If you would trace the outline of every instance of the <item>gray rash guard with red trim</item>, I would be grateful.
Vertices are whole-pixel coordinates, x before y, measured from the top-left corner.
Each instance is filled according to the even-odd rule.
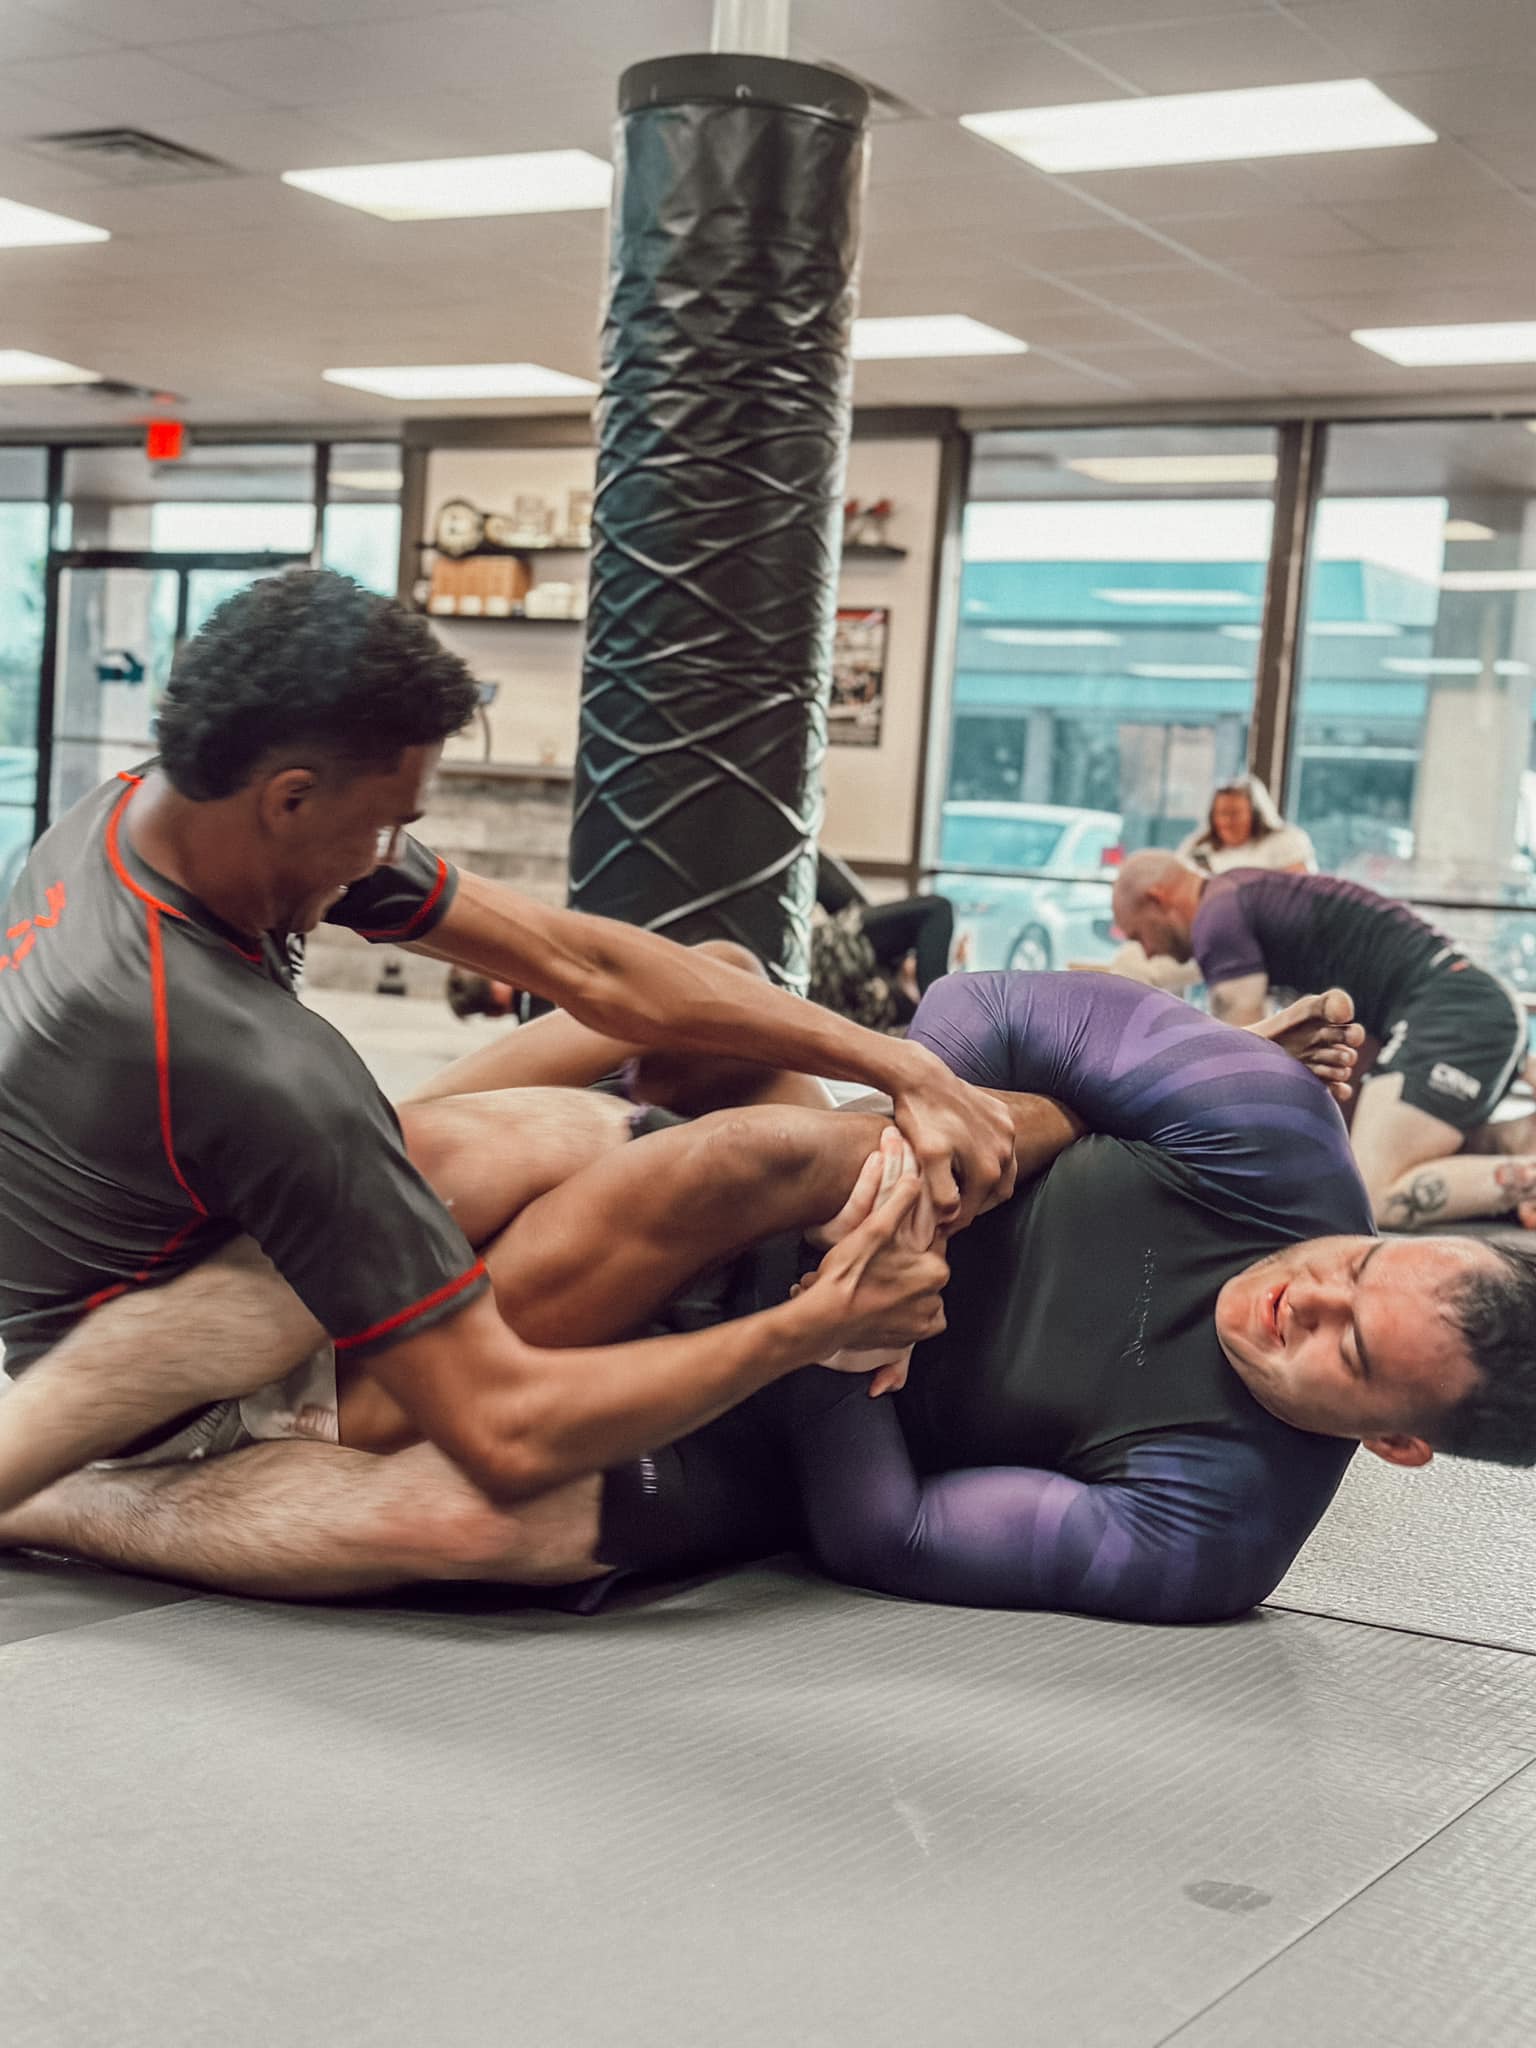
[[[12,1375],[60,1339],[89,1310],[125,1288],[170,1280],[240,1233],[251,1235],[340,1348],[365,1357],[458,1311],[489,1284],[462,1232],[406,1156],[397,1118],[355,1052],[330,1025],[295,999],[288,935],[271,934],[258,946],[139,860],[124,828],[138,779],[118,778],[85,798],[39,840],[6,907],[0,934],[0,1337]],[[454,871],[412,840],[396,862],[350,889],[328,918],[374,937],[407,941],[430,933],[454,899]]]

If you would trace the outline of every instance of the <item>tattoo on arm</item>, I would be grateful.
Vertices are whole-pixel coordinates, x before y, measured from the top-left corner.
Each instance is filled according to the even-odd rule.
[[[1505,1161],[1494,1169],[1495,1184],[1507,1199],[1505,1207],[1512,1208],[1536,1195],[1536,1159],[1520,1158]]]
[[[1389,1228],[1411,1230],[1431,1220],[1442,1212],[1448,1199],[1447,1183],[1443,1175],[1431,1169],[1417,1174],[1402,1188],[1392,1193],[1387,1200],[1385,1222]]]

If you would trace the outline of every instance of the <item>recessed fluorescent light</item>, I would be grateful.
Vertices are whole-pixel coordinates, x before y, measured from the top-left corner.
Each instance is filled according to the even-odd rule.
[[[58,360],[20,350],[0,350],[0,384],[50,386],[96,383],[102,381],[101,375]]]
[[[482,399],[593,395],[599,387],[589,381],[532,363],[417,365],[332,369],[322,372],[325,381],[400,400]]]
[[[1443,530],[1443,538],[1449,542],[1474,542],[1491,540],[1496,537],[1495,530],[1471,519],[1448,519]]]
[[[0,247],[35,247],[108,241],[111,237],[107,231],[70,218],[0,198]]]
[[[1092,594],[1098,600],[1112,604],[1175,607],[1254,607],[1258,602],[1257,598],[1239,591],[1215,589],[1181,589],[1149,587],[1098,589]]]
[[[1071,460],[1064,467],[1094,480],[1112,484],[1137,486],[1269,483],[1275,479],[1278,459],[1272,454],[1230,454],[1218,455],[1094,457]]]
[[[1399,365],[1411,367],[1472,366],[1536,361],[1536,321],[1525,321],[1353,330],[1351,340]]]
[[[960,124],[1047,172],[1070,173],[1157,165],[1223,161],[1428,143],[1436,140],[1435,133],[1363,78],[1320,83],[1149,97],[963,115]]]
[[[1476,677],[1484,673],[1485,663],[1475,658],[1430,657],[1418,658],[1403,657],[1397,658],[1383,658],[1381,666],[1391,672],[1406,675],[1456,677]],[[1489,665],[1496,675],[1520,677],[1531,675],[1531,668],[1527,663],[1502,659]]]
[[[1217,631],[1220,636],[1247,642],[1261,639],[1261,627],[1251,624],[1230,624],[1218,627]]]
[[[1131,675],[1142,678],[1211,681],[1251,681],[1252,672],[1249,668],[1231,665],[1209,664],[1134,664],[1129,664]]]
[[[852,355],[855,360],[1003,355],[1027,353],[1028,343],[962,314],[924,316],[860,318],[853,325]]]
[[[1008,645],[1042,647],[1100,646],[1121,645],[1121,636],[1107,631],[1092,629],[983,628],[982,638]]]
[[[283,172],[284,183],[388,220],[403,221],[556,212],[604,208],[611,197],[612,165],[583,150],[555,150],[531,153],[370,164]]]
[[[377,492],[398,492],[403,486],[403,472],[399,470],[360,470],[332,469],[328,476],[328,485],[354,490]]]
[[[1446,571],[1439,579],[1440,588],[1449,591],[1472,592],[1494,592],[1536,589],[1536,570],[1504,569]]]

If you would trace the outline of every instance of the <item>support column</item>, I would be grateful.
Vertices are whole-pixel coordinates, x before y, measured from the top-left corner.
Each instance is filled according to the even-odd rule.
[[[725,935],[749,946],[787,987],[805,987],[850,401],[850,347],[864,167],[867,94],[842,75],[770,57],[721,52],[639,64],[621,79],[589,608],[571,857],[571,904],[689,940]]]

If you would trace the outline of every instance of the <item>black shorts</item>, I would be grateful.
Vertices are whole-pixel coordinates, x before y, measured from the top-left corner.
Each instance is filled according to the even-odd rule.
[[[620,1573],[677,1576],[757,1559],[800,1546],[803,1535],[797,1488],[791,1473],[775,1389],[770,1386],[695,1433],[605,1474],[597,1556]],[[784,1301],[792,1284],[817,1256],[803,1251],[798,1235],[786,1235],[768,1241],[686,1289],[648,1329],[647,1334],[708,1328]]]
[[[1419,982],[1393,1016],[1373,1073],[1402,1076],[1402,1100],[1462,1132],[1485,1123],[1518,1074],[1529,1043],[1527,1017],[1514,992],[1501,980],[1451,952]]]

